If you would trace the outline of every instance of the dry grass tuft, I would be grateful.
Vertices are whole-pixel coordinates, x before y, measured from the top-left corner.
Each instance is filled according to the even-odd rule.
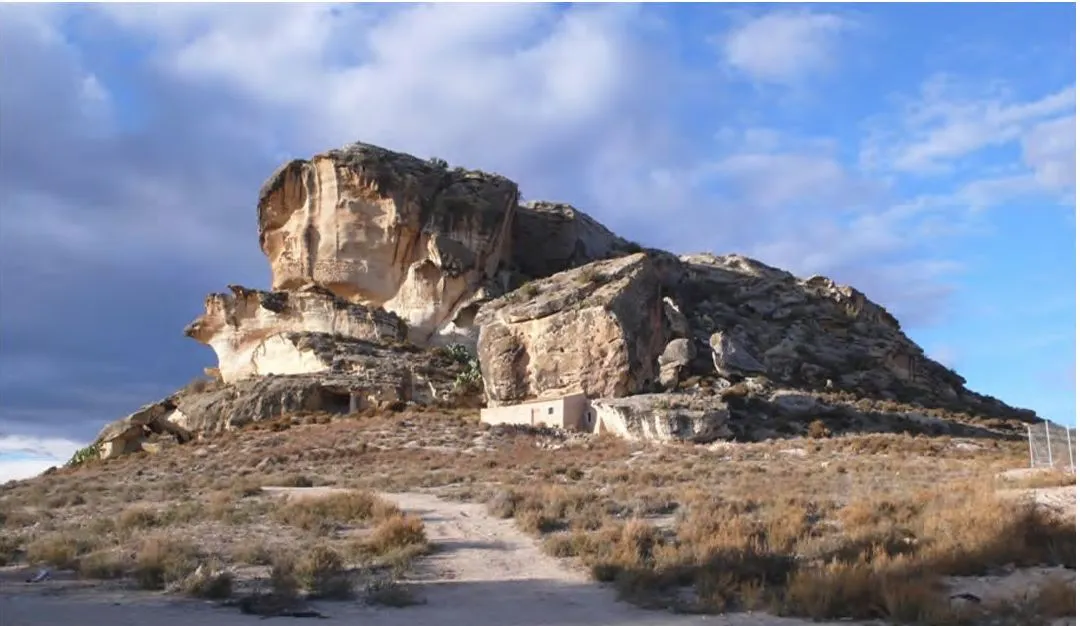
[[[48,565],[60,570],[77,570],[79,563],[79,558],[97,549],[101,544],[101,538],[85,533],[74,531],[66,532],[50,533],[30,542],[26,549],[26,559],[32,564],[39,564]]]
[[[370,521],[378,521],[400,513],[396,507],[368,492],[343,492],[323,496],[298,499],[289,502],[278,510],[277,517],[280,522],[306,530],[325,533],[332,532],[340,526],[355,525]]]
[[[302,555],[296,562],[292,570],[298,583],[308,592],[309,597],[316,598],[338,600],[351,599],[354,595],[353,582],[345,567],[343,558],[338,552],[326,545],[318,545]]]
[[[367,543],[377,555],[387,554],[393,551],[417,547],[426,548],[428,544],[422,520],[417,516],[399,514],[385,519],[379,524],[368,538]]]
[[[182,581],[197,570],[199,563],[197,549],[191,544],[159,536],[153,536],[144,539],[136,554],[132,574],[140,588],[152,590],[164,589],[168,585]]]
[[[1075,617],[1077,596],[1076,595],[1075,582],[1055,577],[1050,577],[1041,585],[1033,599],[1034,606],[1038,614],[1046,618]]]

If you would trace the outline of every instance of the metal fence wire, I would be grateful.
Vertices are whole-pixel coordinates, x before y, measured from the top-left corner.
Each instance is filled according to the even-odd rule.
[[[1031,467],[1056,468],[1075,473],[1075,449],[1076,429],[1062,426],[1047,421],[1040,424],[1028,425],[1028,433]]]

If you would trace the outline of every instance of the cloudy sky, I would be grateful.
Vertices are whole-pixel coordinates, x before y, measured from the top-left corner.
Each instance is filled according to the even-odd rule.
[[[1066,424],[1075,421],[1075,7],[1071,4],[735,5],[382,5],[142,6],[0,6],[0,479],[53,465],[93,438],[100,426],[172,391],[212,364],[212,351],[181,336],[181,328],[200,312],[203,296],[230,283],[266,288],[270,271],[256,244],[255,197],[260,183],[279,163],[358,140],[503,174],[519,182],[526,198],[570,201],[630,239],[679,252],[744,253],[803,275],[820,273],[856,286],[887,306],[930,354],[964,374],[972,387]]]

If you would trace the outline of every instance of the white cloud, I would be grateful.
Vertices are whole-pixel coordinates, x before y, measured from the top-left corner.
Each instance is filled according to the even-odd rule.
[[[954,173],[968,166],[966,159],[985,150],[1023,141],[1025,160],[1030,168],[1043,168],[1039,182],[1058,183],[1063,177],[1061,170],[1066,152],[1074,142],[1072,132],[1067,139],[1059,136],[1071,118],[1056,118],[1048,122],[1047,118],[1071,111],[1075,105],[1075,87],[1070,86],[1039,98],[1023,101],[1010,96],[1002,86],[978,89],[970,88],[946,76],[936,76],[924,82],[919,97],[904,100],[899,116],[882,116],[862,148],[862,163],[869,168],[919,175]],[[985,169],[987,162],[978,162],[977,167]]]
[[[86,445],[71,440],[60,438],[40,438],[17,435],[0,435],[0,483],[33,477],[39,474],[50,467],[59,466],[66,462],[74,452]]]
[[[0,100],[7,157],[0,189],[5,209],[0,246],[9,251],[4,285],[19,284],[19,297],[5,298],[4,317],[14,327],[45,329],[65,353],[80,344],[93,363],[108,350],[124,373],[62,371],[54,381],[35,369],[9,389],[24,390],[22,404],[4,406],[8,421],[71,428],[75,420],[99,425],[165,393],[148,387],[123,398],[69,398],[44,408],[35,390],[94,386],[114,390],[145,358],[131,349],[170,336],[196,313],[205,290],[233,281],[259,286],[266,273],[251,221],[257,184],[285,157],[304,157],[357,139],[504,174],[521,183],[525,197],[572,201],[623,235],[675,251],[741,252],[804,275],[824,272],[883,301],[908,324],[938,313],[957,267],[944,240],[964,231],[939,200],[901,202],[876,175],[853,170],[833,137],[798,137],[783,128],[771,128],[731,97],[706,99],[718,71],[704,77],[679,63],[681,33],[651,26],[648,6],[561,6],[526,4],[494,7],[449,6],[285,5],[240,7],[96,5],[88,10],[103,41],[130,43],[146,51],[113,95],[105,68],[44,16],[36,39],[0,22],[0,59],[32,68]],[[824,13],[779,12],[744,23],[724,40],[722,50],[732,67],[758,81],[791,84],[832,68],[840,37],[854,24]],[[1064,113],[1054,98],[1010,105],[993,119],[1021,128],[1028,165],[1048,181],[1059,181],[1062,153],[1053,128],[1038,130]],[[930,130],[965,116],[952,98],[939,97],[911,115],[915,128]],[[79,286],[87,304],[76,321],[51,322]],[[758,126],[721,131],[717,145],[697,145],[713,124],[741,119]],[[102,111],[124,132],[85,133]],[[881,144],[881,155],[895,161],[909,134]],[[981,139],[961,126],[951,140],[973,147]],[[139,324],[152,329],[127,341],[125,354],[117,338]],[[27,339],[24,350],[38,354],[37,341]]]
[[[1033,171],[1035,179],[1040,185],[1050,189],[1066,189],[1075,187],[1076,173],[1075,116],[1071,115],[1040,123],[1031,129],[1021,142],[1024,162]]]
[[[826,71],[834,67],[840,35],[854,25],[847,19],[834,14],[790,11],[776,11],[751,20],[726,33],[722,43],[722,51],[726,63],[757,81],[772,83],[796,83],[808,75]]]

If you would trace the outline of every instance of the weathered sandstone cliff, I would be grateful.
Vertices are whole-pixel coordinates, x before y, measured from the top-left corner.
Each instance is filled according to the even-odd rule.
[[[211,347],[217,355],[216,382],[170,396],[106,427],[97,440],[108,457],[140,449],[155,437],[189,438],[296,411],[347,412],[361,407],[456,402],[481,388],[491,406],[584,391],[607,430],[632,438],[705,441],[719,437],[747,439],[805,433],[809,421],[822,419],[834,430],[908,430],[932,433],[1014,432],[1037,416],[967,389],[963,377],[927,357],[886,310],[855,289],[819,276],[803,279],[740,255],[676,255],[656,250],[643,251],[570,205],[544,202],[519,203],[517,184],[501,176],[458,168],[361,143],[282,165],[263,186],[258,197],[258,237],[270,263],[272,292],[230,286],[231,293],[208,296],[205,312],[185,329],[187,335]]]
[[[270,292],[249,289],[230,285],[231,294],[212,294],[205,300],[205,312],[185,329],[186,335],[211,347],[217,355],[220,375],[225,382],[232,382],[255,376],[315,373],[326,370],[328,366],[308,351],[301,350],[287,338],[287,334],[300,332],[333,334],[344,338],[372,341],[399,341],[405,337],[405,325],[397,316],[384,310],[351,303],[318,286],[306,285],[293,292],[280,291]]]
[[[316,282],[349,301],[392,311],[408,322],[410,341],[425,344],[442,331],[453,333],[454,319],[481,294],[483,286],[498,286],[500,264],[507,254],[514,211],[518,201],[517,185],[501,176],[448,167],[360,142],[304,160],[291,161],[273,174],[260,191],[258,205],[259,242],[271,265],[273,289],[288,290]]]
[[[553,396],[580,391],[592,397],[628,395],[646,390],[657,376],[657,358],[663,351],[669,331],[665,329],[661,299],[661,272],[656,260],[641,253],[612,260],[602,261],[529,283],[511,294],[483,305],[475,320],[481,330],[477,349],[489,405],[514,403],[531,398]]]

